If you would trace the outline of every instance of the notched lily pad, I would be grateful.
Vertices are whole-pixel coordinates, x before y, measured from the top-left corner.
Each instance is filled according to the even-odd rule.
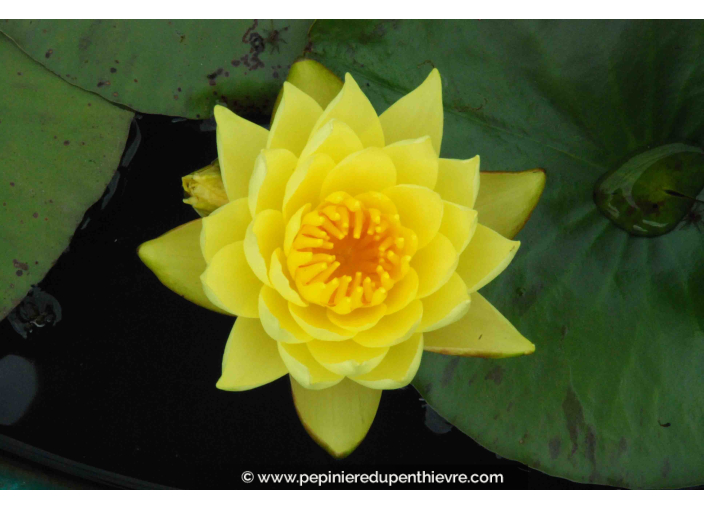
[[[214,104],[224,104],[242,115],[261,115],[271,111],[277,94],[294,59],[301,54],[306,44],[306,36],[312,22],[307,20],[2,20],[0,28],[34,59],[70,83],[141,112],[193,118],[211,118]]]
[[[65,249],[85,210],[100,197],[118,165],[127,137],[132,114],[61,80],[28,57],[4,36],[0,34],[0,59],[3,63],[3,71],[0,75],[0,155],[0,295],[0,319],[6,316],[22,299],[34,284],[40,281]]]

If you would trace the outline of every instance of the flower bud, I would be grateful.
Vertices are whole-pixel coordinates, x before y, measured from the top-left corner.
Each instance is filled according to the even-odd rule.
[[[220,207],[228,203],[228,200],[222,179],[219,163],[217,159],[209,165],[182,178],[183,189],[188,197],[184,199],[184,203],[191,205],[200,216],[206,216]]]

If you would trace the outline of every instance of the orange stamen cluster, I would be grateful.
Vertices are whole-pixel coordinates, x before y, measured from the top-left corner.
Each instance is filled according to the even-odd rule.
[[[388,292],[408,272],[411,258],[417,248],[417,236],[409,229],[402,227],[396,209],[383,211],[378,208],[365,205],[364,201],[342,192],[337,192],[329,196],[315,209],[304,216],[288,257],[288,267],[302,297],[312,303],[328,307],[339,314],[346,314],[358,308],[378,305],[385,300]]]

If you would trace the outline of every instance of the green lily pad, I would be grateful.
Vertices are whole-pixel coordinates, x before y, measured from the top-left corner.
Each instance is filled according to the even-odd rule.
[[[286,77],[289,65],[300,55],[306,44],[311,21],[300,20],[5,20],[0,22],[0,28],[33,58],[70,83],[137,111],[196,119],[211,117],[214,105],[221,102],[241,114],[265,114],[272,109],[277,93]]]
[[[0,319],[6,316],[22,299],[33,285],[40,281],[62,253],[87,208],[100,197],[117,167],[128,136],[130,123],[133,114],[63,81],[32,60],[4,36],[0,35],[0,61],[4,64],[0,78]]]
[[[503,360],[461,359],[426,353],[414,384],[430,404],[446,419],[501,456],[517,460],[548,473],[578,481],[632,487],[679,487],[704,483],[704,234],[695,227],[678,227],[661,237],[634,237],[614,224],[596,208],[592,193],[601,176],[624,165],[637,154],[675,142],[700,147],[704,138],[704,24],[700,22],[526,22],[479,21],[318,22],[311,30],[311,56],[338,73],[352,72],[380,111],[420,83],[434,65],[442,72],[445,109],[443,156],[465,158],[481,153],[483,169],[516,171],[538,167],[547,169],[547,185],[540,203],[519,238],[523,244],[513,264],[482,293],[538,348],[533,356]]]

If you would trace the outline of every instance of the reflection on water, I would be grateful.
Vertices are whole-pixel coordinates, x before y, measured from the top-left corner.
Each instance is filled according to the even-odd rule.
[[[36,370],[33,363],[18,355],[8,355],[0,359],[0,425],[8,426],[17,423],[24,415],[29,408],[37,392],[37,379]]]

